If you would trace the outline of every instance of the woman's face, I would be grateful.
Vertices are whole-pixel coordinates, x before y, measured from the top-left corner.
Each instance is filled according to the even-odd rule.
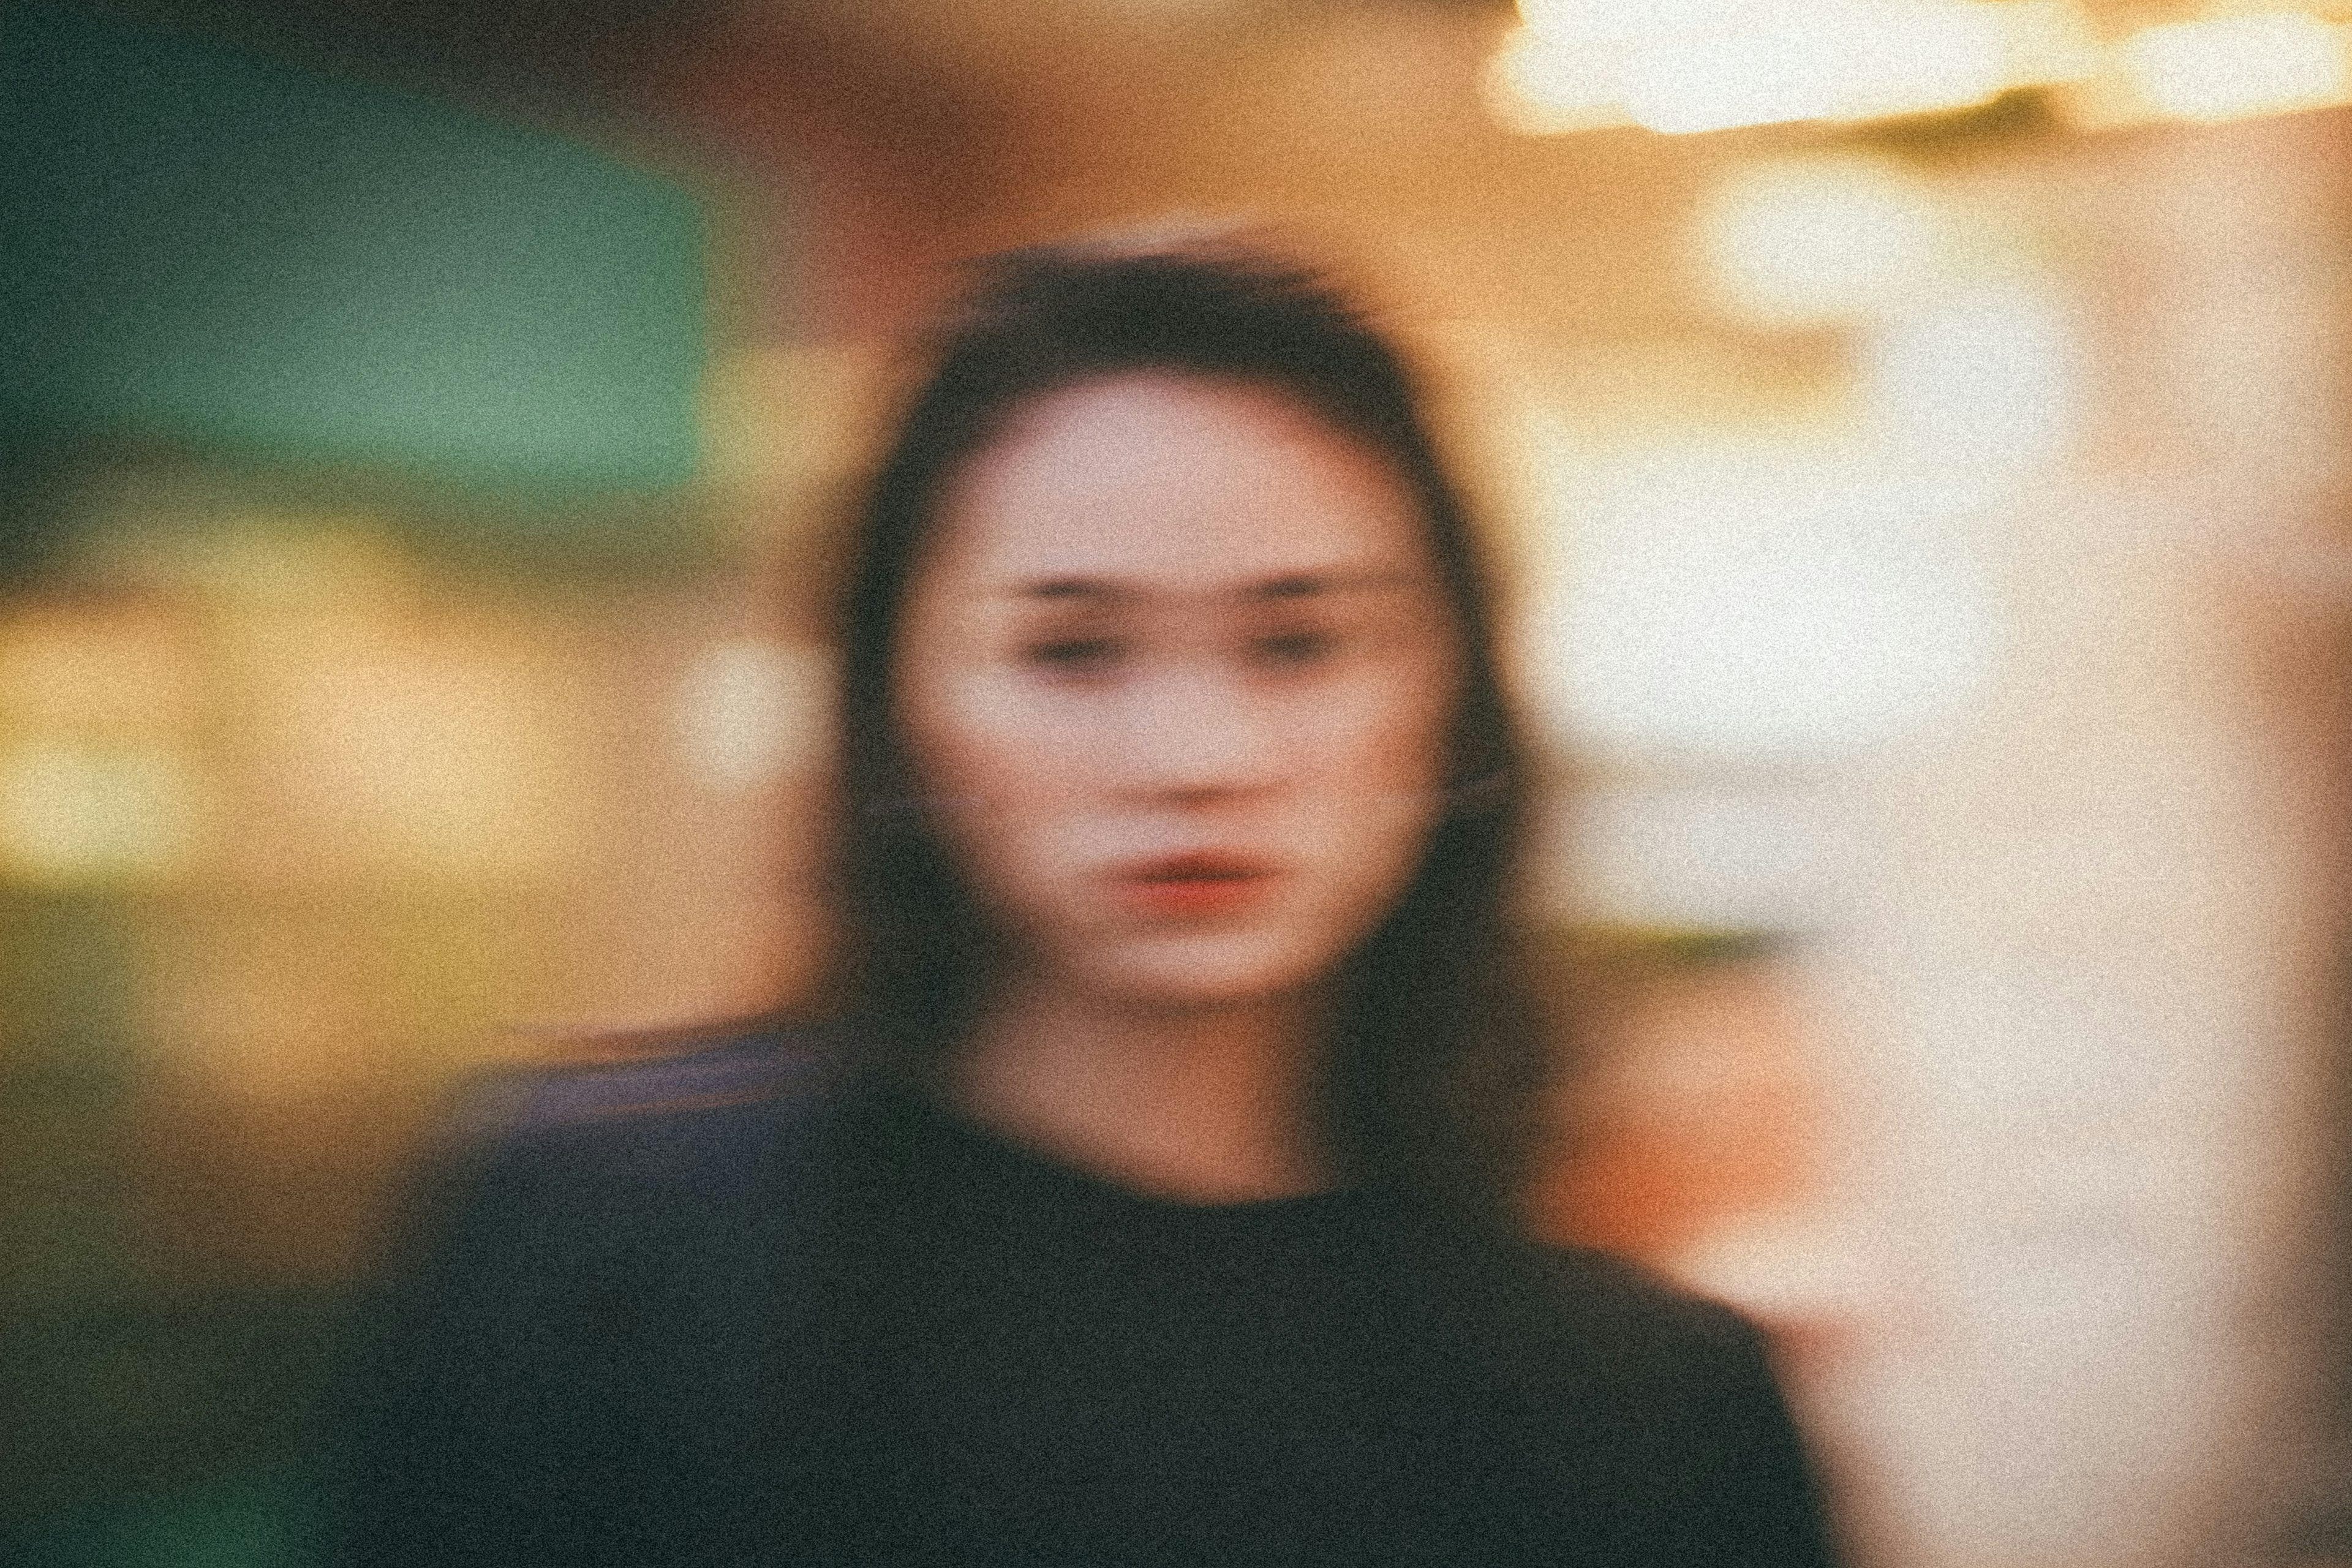
[[[944,497],[938,534],[909,590],[895,658],[897,716],[952,852],[1038,977],[1119,1006],[1188,1009],[1276,998],[1328,975],[1402,894],[1440,811],[1460,668],[1459,636],[1414,500],[1383,460],[1276,391],[1171,373],[1124,374],[1041,397],[965,466]]]

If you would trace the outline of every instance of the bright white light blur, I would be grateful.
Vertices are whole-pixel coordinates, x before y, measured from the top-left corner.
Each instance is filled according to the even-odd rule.
[[[1771,5],[1748,0],[1526,0],[1522,35],[1505,47],[1517,58],[1498,68],[1506,121],[1531,130],[1607,122],[1593,106],[1615,105],[1638,123],[1661,132],[1684,133],[1795,120],[1856,119],[1955,109],[1983,102],[2021,80],[2021,72],[2046,60],[2062,0],[1783,0]],[[1581,119],[1542,110],[1567,96],[1580,108]]]
[[[1821,118],[1835,108],[1817,40],[1803,25],[1784,25],[1648,41],[1628,51],[1622,66],[1621,89],[1627,114],[1643,127],[1664,133],[1695,133],[1782,121]]]
[[[1934,191],[1916,176],[1885,161],[1854,155],[1759,162],[1737,169],[1704,196],[1696,218],[1696,237],[1711,293],[1733,314],[1774,326],[1819,324],[1884,310],[1919,295],[1932,282],[1948,231]]]
[[[1498,120],[1511,129],[1528,134],[1551,134],[1624,122],[1611,61],[1603,51],[1582,40],[1559,38],[1528,26],[1517,29],[1491,61],[1487,80],[1487,102]]]
[[[1999,644],[1998,616],[1984,587],[1945,542],[1954,510],[1971,500],[1947,483],[1896,472],[1864,454],[1841,459],[1796,452],[1688,447],[1660,450],[1616,473],[1591,514],[1573,520],[1576,542],[1538,635],[1540,688],[1576,748],[1629,758],[1808,763],[1835,761],[1903,737],[1961,707],[1990,680]]]
[[[2011,86],[2047,85],[2079,81],[2097,72],[2104,63],[2105,50],[2086,15],[2074,0],[2008,0],[2001,5]]]
[[[1679,1252],[1667,1265],[1685,1284],[1774,1321],[1836,1321],[1867,1310],[1871,1296],[1884,1282],[1874,1278],[1873,1237],[1853,1234],[1822,1215],[1748,1215],[1723,1223]]]
[[[1869,4],[1864,0],[1815,0],[1811,4],[1760,8],[1737,28],[1655,38],[1627,55],[1623,87],[1627,110],[1638,123],[1664,132],[1689,132],[1808,119],[1859,119],[1965,108],[1989,100],[2012,83],[2005,5],[1958,3]]]
[[[1521,27],[1495,61],[1489,96],[1502,122],[1534,134],[1631,121],[1663,133],[1692,133],[1786,121],[1864,120],[1968,109],[2020,86],[2086,83],[2072,99],[2075,115],[2105,123],[2152,116],[2209,122],[2352,102],[2347,30],[2299,9],[2241,12],[2143,28],[2113,47],[2102,47],[2079,0],[1521,0]]]
[[[812,658],[772,644],[749,640],[720,643],[705,651],[689,668],[678,694],[675,722],[688,762],[709,783],[728,791],[752,788],[807,763],[824,744],[821,700],[823,676]]]
[[[1964,108],[1988,101],[2011,85],[2011,52],[2007,5],[1956,4],[1904,5],[1889,14],[1885,6],[1842,7],[1820,16],[1815,34],[1832,74],[1829,89],[1833,118],[1860,119]]]
[[[1519,0],[1518,10],[1524,23],[1531,29],[1559,37],[1595,38],[1620,42],[1680,33],[1689,34],[1734,26],[1756,8],[1755,0]]]
[[[2079,357],[2061,310],[2046,292],[2021,282],[1971,290],[1926,304],[1875,324],[1861,343],[1860,382],[1879,434],[1893,450],[1972,473],[1986,480],[2018,474],[2051,461],[2065,445],[2082,400]]]
[[[1520,0],[1522,22],[1495,63],[1489,91],[1496,117],[1513,129],[1539,134],[1631,121],[1664,133],[1690,133],[1791,121],[1851,121],[1953,110],[1979,105],[2011,89],[2112,79],[2115,72],[2080,0]],[[2270,25],[2275,17],[2235,18]]]
[[[2344,33],[2303,12],[2226,16],[2144,29],[2128,40],[2123,50],[2132,83],[2149,105],[2164,115],[2196,121],[2215,121],[2337,104],[2352,97]]]
[[[1639,926],[1703,930],[1802,930],[1819,925],[1839,902],[1841,868],[1850,849],[1838,822],[1802,791],[1744,790],[1697,784],[1655,785],[1622,782],[1578,791],[1561,825],[1567,847],[1557,861],[1572,880],[1562,900],[1589,918]]]

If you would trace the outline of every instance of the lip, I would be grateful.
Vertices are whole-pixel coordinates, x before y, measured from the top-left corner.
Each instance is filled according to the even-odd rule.
[[[1112,881],[1122,902],[1136,912],[1157,919],[1192,920],[1231,916],[1244,911],[1269,895],[1277,877],[1277,868],[1265,859],[1232,852],[1196,851],[1129,863],[1118,868]]]

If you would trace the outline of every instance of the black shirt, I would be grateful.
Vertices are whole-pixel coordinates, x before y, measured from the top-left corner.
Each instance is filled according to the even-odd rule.
[[[332,1561],[352,1565],[887,1563],[1534,1563],[1815,1568],[1829,1561],[1805,1460],[1753,1330],[1730,1310],[1676,1292],[1602,1255],[1479,1237],[1365,1192],[1201,1207],[1138,1194],[1003,1141],[902,1090],[778,1088],[774,1042],[748,1042],[686,1068],[560,1086],[453,1184],[392,1296],[376,1350],[339,1419]]]
[[[1801,1563],[1820,1561],[1802,1464],[1745,1325],[1597,1259],[1453,1236],[1368,1193],[1202,1206],[1142,1195],[1037,1155],[900,1092],[874,1100],[844,1131],[864,1172],[836,1240],[860,1317],[849,1427],[867,1434],[869,1546],[880,1559],[1019,1563],[1608,1563],[1654,1559]],[[1610,1349],[1646,1333],[1666,1338],[1656,1367],[1613,1367]]]

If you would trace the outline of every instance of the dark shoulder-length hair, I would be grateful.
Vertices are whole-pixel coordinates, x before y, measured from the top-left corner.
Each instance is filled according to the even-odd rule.
[[[1413,380],[1395,351],[1349,301],[1311,270],[1268,252],[1223,243],[1123,250],[1060,246],[1010,252],[978,264],[976,285],[937,337],[930,368],[888,437],[856,518],[839,626],[840,776],[847,825],[838,869],[843,921],[835,994],[891,1070],[922,1072],[971,1029],[1002,958],[998,939],[933,826],[896,715],[893,656],[908,590],[930,544],[946,490],[966,464],[1037,398],[1076,384],[1129,373],[1165,372],[1246,384],[1286,395],[1386,461],[1417,503],[1467,655],[1451,732],[1447,806],[1402,897],[1345,963],[1309,1133],[1345,1179],[1444,1209],[1508,1224],[1530,1144],[1545,1062],[1507,909],[1528,784],[1522,745],[1496,671],[1491,591],[1462,496],[1437,455]]]

